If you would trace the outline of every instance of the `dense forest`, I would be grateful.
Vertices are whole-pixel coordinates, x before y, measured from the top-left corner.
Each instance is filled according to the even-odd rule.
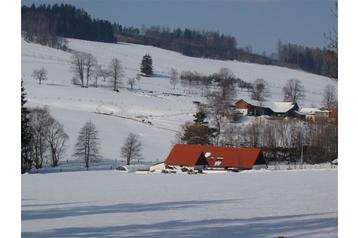
[[[282,66],[301,69],[309,72],[334,78],[338,78],[338,58],[336,52],[329,50],[316,48],[306,47],[289,43],[285,44],[279,41],[276,57],[269,57],[262,55],[252,53],[249,48],[237,48],[237,40],[232,36],[221,34],[217,32],[207,31],[202,31],[187,29],[182,29],[178,28],[173,30],[167,28],[156,26],[141,29],[114,24],[114,30],[117,41],[122,41],[140,44],[151,45],[162,48],[176,51],[188,56],[209,58],[227,60],[236,60],[254,63]]]
[[[249,49],[245,48],[241,49],[237,48],[237,42],[234,36],[220,34],[219,32],[209,31],[203,31],[188,29],[179,29],[181,28],[172,29],[156,26],[141,29],[114,24],[114,30],[117,41],[121,41],[147,45],[151,45],[162,48],[179,52],[187,56],[227,60],[237,60],[262,64],[272,64],[276,61],[268,57],[252,53]]]
[[[26,32],[27,37],[31,39],[35,36],[51,35],[52,36],[72,38],[80,39],[103,42],[113,42],[113,27],[110,22],[103,20],[92,19],[89,14],[82,9],[80,10],[73,6],[65,4],[59,5],[55,4],[53,5],[41,5],[37,6],[33,5],[29,7],[25,6],[22,6],[21,11],[21,22],[22,32]]]
[[[279,41],[277,56],[273,57],[252,53],[251,49],[247,47],[243,48],[238,48],[236,39],[232,36],[213,31],[203,31],[188,29],[172,29],[156,26],[141,29],[133,27],[128,27],[102,20],[94,19],[85,11],[68,4],[54,4],[56,5],[22,6],[21,13],[22,22],[21,26],[23,35],[27,40],[57,48],[66,48],[66,42],[63,38],[72,38],[103,42],[124,42],[151,45],[162,48],[179,52],[187,56],[208,58],[226,60],[235,60],[261,64],[282,66],[300,69],[310,72],[334,78],[338,78],[338,55],[333,51],[323,49],[306,47],[293,44],[284,44]]]
[[[338,78],[338,58],[337,54],[333,51],[324,49],[304,47],[304,46],[293,44],[284,44],[280,41],[278,44],[278,60],[281,62],[293,65],[296,65],[300,68],[306,71],[327,76],[335,78]]]

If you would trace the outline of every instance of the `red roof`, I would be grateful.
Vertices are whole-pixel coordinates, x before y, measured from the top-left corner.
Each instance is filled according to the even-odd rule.
[[[222,147],[219,147],[203,145],[176,144],[168,156],[165,162],[166,164],[171,165],[196,166],[198,162],[202,153],[206,158],[207,164],[211,167],[233,168],[246,169],[251,169],[255,163],[258,158],[262,155],[261,149],[253,148]]]
[[[200,145],[196,145],[180,144],[176,144],[173,148],[165,161],[165,164],[172,165],[194,166],[196,165],[198,161],[203,150],[202,147],[204,146]]]

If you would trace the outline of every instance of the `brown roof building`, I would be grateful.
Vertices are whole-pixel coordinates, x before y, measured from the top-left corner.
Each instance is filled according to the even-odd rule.
[[[235,107],[237,111],[241,113],[243,115],[257,116],[268,115],[266,116],[282,117],[295,116],[299,108],[297,104],[298,103],[286,102],[272,102],[268,101],[260,102],[254,100],[248,101],[241,99],[235,103]]]

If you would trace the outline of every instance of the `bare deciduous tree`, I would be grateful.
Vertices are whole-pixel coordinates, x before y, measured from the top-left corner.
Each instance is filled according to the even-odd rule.
[[[62,157],[64,153],[65,149],[65,143],[68,139],[68,135],[64,132],[63,125],[61,124],[53,118],[50,118],[49,126],[48,128],[46,137],[47,141],[50,151],[51,164],[53,167],[57,166],[59,161]]]
[[[119,59],[115,58],[113,58],[110,63],[108,71],[112,81],[113,85],[113,90],[116,91],[118,90],[118,86],[120,86],[122,79],[124,76],[124,72],[123,68]]]
[[[287,147],[294,148],[301,148],[304,140],[304,130],[302,130],[302,126],[295,120],[293,118],[293,120],[289,122],[291,123],[290,128],[291,133],[290,138],[290,145]]]
[[[101,74],[102,66],[97,64],[98,65],[95,65],[93,76],[95,89],[96,88],[98,87],[98,80],[101,76]]]
[[[272,122],[273,123],[267,122],[263,124],[263,136],[265,143],[264,147],[265,146],[270,148],[274,148],[277,147],[277,139],[275,126],[277,126]]]
[[[186,142],[181,138],[183,138],[185,129],[187,127],[187,123],[188,125],[192,122],[187,122],[182,125],[181,126],[179,131],[177,131],[174,137],[174,140],[172,141],[171,142],[172,145],[179,144],[183,144]]]
[[[179,74],[177,70],[173,68],[170,71],[170,83],[173,87],[174,90],[176,86],[179,81]]]
[[[235,96],[235,76],[229,69],[225,68],[221,68],[219,73],[213,75],[214,78],[218,86],[218,90],[211,92],[209,91],[206,96],[207,104],[206,112],[210,119],[209,123],[211,126],[210,130],[210,134],[214,139],[213,144],[217,145],[225,143],[224,138],[222,138],[222,134],[232,115],[231,106]]]
[[[256,120],[248,125],[246,129],[246,134],[249,144],[253,147],[258,147],[260,144],[261,130],[260,130],[262,122],[261,121],[258,117]]]
[[[328,123],[324,120],[317,120],[308,124],[308,134],[309,134],[304,153],[304,161],[311,163],[320,163],[330,161],[337,158],[338,154],[338,125],[334,123]]]
[[[132,90],[134,85],[136,84],[136,79],[131,77],[131,79],[130,77],[127,81],[127,84],[130,85],[130,89]]]
[[[226,106],[230,106],[234,97],[236,96],[235,86],[235,76],[231,70],[227,68],[221,68],[217,74],[214,74],[215,79],[216,78],[218,85],[220,88],[220,93],[221,99]]]
[[[47,76],[47,70],[44,68],[40,68],[42,69],[37,69],[33,71],[32,76],[34,79],[38,80],[39,84],[41,84],[41,82],[48,79]]]
[[[86,75],[86,86],[88,89],[89,81],[91,78],[91,77],[95,76],[96,71],[95,71],[97,63],[97,60],[92,54],[86,53],[85,56],[84,66]]]
[[[75,74],[74,81],[75,84],[79,83],[82,86],[80,87],[84,87],[84,80],[85,68],[86,54],[78,52],[76,52],[71,56],[71,60],[70,62],[73,73]]]
[[[289,147],[290,137],[291,136],[290,129],[290,122],[285,120],[281,120],[283,121],[277,121],[279,122],[275,124],[275,128],[276,134],[275,132],[275,137],[277,141],[277,146],[284,147]]]
[[[288,79],[286,83],[284,87],[283,86],[284,101],[296,103],[299,101],[304,99],[305,97],[305,90],[300,80],[296,79]]]
[[[108,77],[110,77],[110,72],[108,70],[101,66],[99,66],[98,70],[98,74],[101,78],[102,77],[103,82],[105,82]]]
[[[42,168],[43,162],[45,158],[48,147],[46,138],[50,125],[52,121],[51,116],[47,108],[41,108],[37,107],[32,109],[30,115],[30,122],[32,137],[32,144],[31,142],[32,150],[32,158],[34,165],[36,169]]]
[[[223,140],[222,144],[226,146],[240,146],[241,138],[240,136],[241,132],[241,128],[234,124],[228,124],[225,128],[223,134]]]
[[[31,141],[32,159],[36,168],[38,169],[42,167],[43,162],[45,158],[49,157],[51,164],[53,167],[57,166],[65,151],[65,144],[68,139],[68,135],[64,131],[63,126],[55,119],[51,116],[47,108],[35,108],[31,110],[30,119],[31,132],[34,139]]]
[[[338,54],[338,32],[336,28],[333,28],[332,31],[327,34],[324,34],[325,37],[328,41],[328,45],[327,43],[328,48],[334,51]],[[338,19],[338,1],[336,1],[333,9],[331,9],[331,12],[334,17]]]
[[[127,136],[127,138],[124,144],[121,149],[121,156],[126,159],[126,164],[129,165],[130,165],[131,161],[135,159],[139,160],[142,159],[142,153],[141,155],[142,145],[139,139],[139,135],[131,133]]]
[[[219,92],[213,92],[215,93],[211,93],[206,96],[208,103],[207,113],[211,120],[211,124],[216,129],[215,133],[213,133],[213,137],[217,138],[216,139],[214,144],[219,145],[221,135],[223,131],[224,126],[227,122],[231,114],[230,108],[227,103],[229,103],[227,101],[222,98],[222,94]]]
[[[100,159],[99,148],[99,143],[98,132],[95,126],[91,121],[87,121],[84,126],[80,130],[76,145],[75,146],[75,151],[74,156],[80,159],[83,159],[85,163],[85,167],[88,169],[91,161],[92,162],[93,162],[99,159]]]
[[[261,103],[266,100],[267,97],[270,97],[270,93],[265,80],[261,78],[257,79],[256,79],[253,84],[253,88],[251,93],[251,97],[252,99],[260,102]]]
[[[322,102],[323,106],[329,109],[337,105],[336,87],[335,87],[332,85],[327,85],[324,89],[323,97],[323,101]]]

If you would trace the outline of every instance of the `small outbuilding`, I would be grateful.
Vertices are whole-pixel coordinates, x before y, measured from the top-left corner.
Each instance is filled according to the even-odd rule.
[[[322,108],[303,108],[298,112],[302,115],[304,115],[306,120],[311,121],[315,121],[319,119],[328,119],[330,116],[330,111]]]
[[[166,169],[166,167],[164,161],[163,162],[159,162],[154,164],[151,166],[150,167],[149,171],[152,172],[158,171],[160,172]]]

